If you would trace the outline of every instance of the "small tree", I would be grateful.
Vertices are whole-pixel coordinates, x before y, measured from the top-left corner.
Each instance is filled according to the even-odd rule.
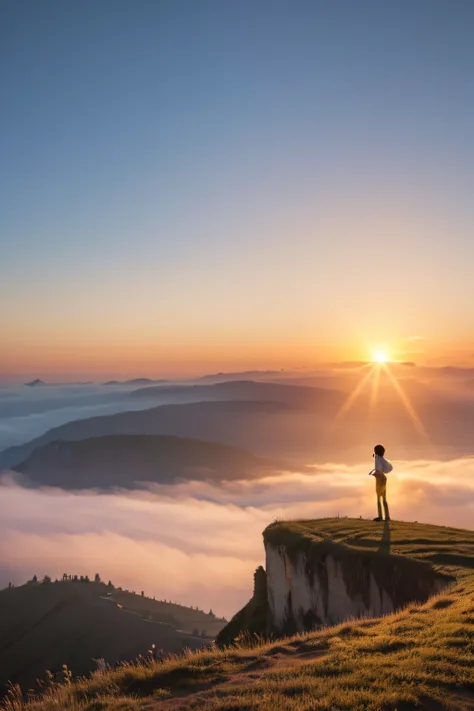
[[[35,574],[32,579],[31,582],[34,584],[38,583],[38,579],[36,574]]]
[[[42,582],[44,583],[42,584],[50,584],[52,581],[51,577],[47,575],[45,575]]]
[[[96,573],[94,578],[94,582],[97,583],[101,583],[101,579],[99,573]]]

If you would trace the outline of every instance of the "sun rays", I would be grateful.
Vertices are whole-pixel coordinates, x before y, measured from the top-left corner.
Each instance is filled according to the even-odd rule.
[[[368,366],[369,370],[357,384],[353,391],[349,394],[334,418],[333,427],[352,408],[365,389],[371,384],[369,404],[369,414],[373,413],[375,409],[379,392],[381,374],[386,375],[389,382],[399,399],[412,424],[420,437],[432,445],[430,438],[421,420],[407,394],[402,387],[400,383],[390,369],[390,362],[385,351],[374,351],[372,364]]]
[[[379,367],[373,367],[371,371],[371,375],[373,375],[372,382],[371,399],[370,397],[369,411],[370,415],[374,409],[376,404],[379,384],[380,380],[380,376],[381,368]]]
[[[365,386],[369,381],[372,376],[374,371],[374,367],[372,367],[365,375],[345,401],[338,412],[335,417],[335,421],[339,420],[354,404],[358,397],[362,392]]]
[[[420,418],[416,412],[407,395],[399,383],[390,370],[388,366],[384,366],[384,369],[394,389],[399,396],[415,428],[420,435],[421,436],[430,442],[430,439],[426,431]]]

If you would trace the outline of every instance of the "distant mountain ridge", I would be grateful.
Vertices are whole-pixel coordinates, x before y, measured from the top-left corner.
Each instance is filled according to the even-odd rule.
[[[168,397],[185,398],[187,402],[219,400],[261,400],[282,402],[300,407],[312,407],[321,405],[322,400],[331,401],[337,392],[342,399],[343,393],[333,389],[248,380],[235,380],[209,384],[185,385],[167,385],[147,387],[132,391],[131,397],[137,397],[152,398],[166,395]]]
[[[142,482],[168,484],[183,480],[210,480],[215,481],[257,477],[283,468],[283,464],[261,458],[237,448],[201,440],[159,435],[108,435],[83,440],[54,442],[35,449],[28,459],[14,469],[38,485],[59,487],[69,490],[97,488],[106,489],[117,487],[126,488],[136,488]]]
[[[151,384],[166,383],[170,381],[163,379],[137,378],[133,379],[125,380],[126,381],[112,380],[108,381],[102,384],[106,386],[119,385],[144,385]]]
[[[344,394],[334,390],[248,381],[239,381],[212,385],[152,388],[151,404],[161,397],[165,401],[177,404],[159,404],[147,410],[130,411],[75,420],[50,430],[27,443],[9,448],[0,453],[0,469],[14,467],[27,458],[35,448],[56,440],[74,440],[110,434],[156,434],[173,435],[215,441],[249,450],[263,456],[288,457],[280,451],[274,455],[273,450],[278,444],[278,437],[272,436],[272,428],[282,436],[284,428],[282,418],[290,412],[323,414],[325,418],[336,412],[344,400]],[[141,393],[140,389],[129,394],[131,398]]]
[[[93,381],[81,381],[65,382],[61,382],[49,383],[38,378],[24,384],[24,385],[31,388],[44,387],[52,388],[56,387],[67,386],[76,386],[93,385]]]
[[[0,469],[15,467],[29,457],[34,449],[54,441],[83,439],[114,434],[157,434],[199,439],[236,447],[263,457],[307,465],[311,462],[333,461],[360,462],[367,454],[367,441],[389,440],[392,457],[401,459],[432,456],[432,443],[442,447],[446,457],[473,455],[472,424],[474,420],[474,400],[467,398],[450,398],[446,392],[409,378],[398,381],[428,433],[425,443],[395,388],[390,384],[388,376],[379,378],[379,390],[376,407],[372,403],[372,386],[366,388],[346,411],[342,408],[360,381],[360,376],[348,381],[346,391],[302,384],[288,384],[269,382],[238,381],[192,386],[175,385],[135,389],[128,393],[132,410],[111,415],[107,414],[71,421],[21,445],[0,451]],[[464,392],[469,393],[469,383],[463,384]],[[144,409],[134,410],[138,403]]]

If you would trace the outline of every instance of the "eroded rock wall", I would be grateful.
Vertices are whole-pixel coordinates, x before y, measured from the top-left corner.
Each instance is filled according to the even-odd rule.
[[[288,634],[311,629],[320,625],[335,624],[353,618],[381,616],[392,612],[413,601],[423,602],[432,594],[439,591],[447,583],[427,564],[394,556],[368,555],[361,552],[339,553],[336,546],[333,552],[303,551],[289,551],[283,546],[275,546],[267,542],[265,546],[267,582],[269,633]]]

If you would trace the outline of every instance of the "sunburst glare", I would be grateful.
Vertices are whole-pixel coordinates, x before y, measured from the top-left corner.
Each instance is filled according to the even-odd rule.
[[[335,422],[343,416],[352,406],[355,402],[357,398],[374,373],[374,366],[372,366],[355,388],[349,395],[345,401],[336,415],[334,421]]]
[[[398,395],[415,427],[418,433],[431,444],[431,441],[421,420],[414,408],[407,395],[398,381],[390,370],[386,363],[383,367],[388,376],[391,383],[395,391]]]
[[[383,364],[388,362],[389,358],[386,351],[384,350],[377,350],[373,352],[372,360],[373,362],[379,364]]]
[[[381,382],[380,376],[382,371],[387,375],[388,381],[393,388],[416,430],[419,435],[430,444],[432,444],[428,434],[421,420],[408,396],[395,376],[391,371],[389,364],[390,362],[386,351],[376,350],[373,354],[372,364],[369,369],[346,399],[336,415],[333,422],[333,426],[352,408],[365,387],[369,385],[371,379],[373,377],[370,392],[369,413],[373,412],[376,406]]]

